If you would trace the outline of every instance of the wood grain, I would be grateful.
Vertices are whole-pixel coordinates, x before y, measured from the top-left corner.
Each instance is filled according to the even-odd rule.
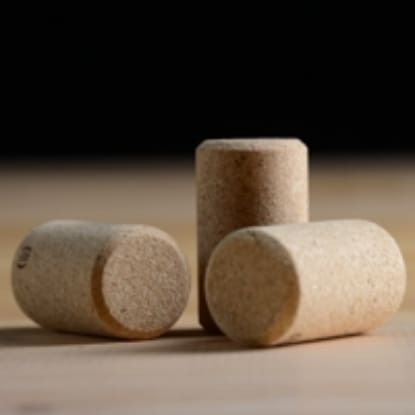
[[[242,349],[222,337],[210,337],[198,329],[196,321],[196,286],[192,290],[191,301],[175,330],[159,340],[138,342],[115,342],[99,338],[49,332],[33,326],[17,308],[12,296],[9,277],[12,255],[21,238],[35,225],[53,218],[73,218],[118,223],[147,223],[160,227],[174,236],[188,256],[195,276],[195,244],[194,179],[191,165],[148,164],[144,163],[71,166],[67,165],[9,165],[0,167],[0,414],[20,414],[171,413],[183,414],[208,413],[252,414],[277,412],[294,414],[371,413],[415,414],[415,193],[415,160],[354,160],[313,161],[311,171],[312,216],[314,220],[337,218],[364,218],[376,221],[395,237],[402,249],[408,269],[408,288],[401,312],[385,326],[368,335],[264,350]]]

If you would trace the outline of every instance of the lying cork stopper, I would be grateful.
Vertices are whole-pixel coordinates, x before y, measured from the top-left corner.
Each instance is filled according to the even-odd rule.
[[[226,237],[217,247],[212,255],[207,271],[206,286],[207,301],[212,315],[221,330],[233,340],[249,345],[266,346],[361,333],[379,326],[397,310],[404,296],[406,280],[405,265],[398,246],[390,235],[375,223],[359,220],[344,220],[311,223],[248,228],[237,231]]]
[[[238,229],[249,226],[304,222],[308,221],[308,155],[307,148],[299,139],[224,139],[204,141],[196,150],[197,206],[198,248],[199,300],[199,320],[203,327],[211,333],[220,332],[212,319],[206,304],[204,289],[205,270],[210,256],[214,248],[227,234]]]
[[[186,261],[172,238],[160,230],[146,225],[108,225],[76,221],[52,221],[35,228],[23,241],[17,251],[13,262],[12,281],[16,299],[23,311],[36,322],[47,328],[80,333],[136,339],[144,339],[156,337],[168,330],[179,317],[186,306],[190,289],[190,277]]]

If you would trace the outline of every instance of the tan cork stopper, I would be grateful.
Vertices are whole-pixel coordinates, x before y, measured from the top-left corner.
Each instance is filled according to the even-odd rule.
[[[197,205],[198,246],[199,297],[199,320],[203,327],[212,333],[219,331],[207,308],[204,291],[204,280],[207,263],[214,248],[227,234],[243,227],[287,223],[308,222],[309,201],[308,196],[308,149],[300,140],[293,138],[285,139],[226,139],[205,141],[196,149]]]
[[[12,274],[13,289],[18,303],[27,315],[42,326],[58,330],[123,338],[145,339],[159,336],[171,327],[185,308],[190,290],[190,276],[186,261],[172,238],[161,230],[145,225],[108,225],[77,221],[52,221],[36,227],[22,242],[16,253],[13,263]]]
[[[226,237],[216,248],[209,263],[206,280],[207,301],[214,319],[222,331],[232,339],[248,345],[265,346],[361,333],[379,326],[399,308],[405,292],[406,280],[405,264],[398,246],[392,237],[382,228],[371,222],[360,220],[341,220],[302,224],[254,227],[237,231]]]

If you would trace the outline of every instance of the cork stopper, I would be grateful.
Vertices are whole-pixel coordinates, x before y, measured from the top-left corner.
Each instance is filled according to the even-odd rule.
[[[171,327],[185,309],[190,289],[190,277],[186,261],[173,239],[161,230],[145,225],[108,225],[77,221],[54,221],[38,226],[26,237],[17,250],[13,263],[12,280],[16,300],[27,315],[44,327],[59,330],[124,338],[144,339],[159,336]]]
[[[222,331],[232,339],[246,345],[264,346],[305,341],[322,338],[362,333],[377,327],[398,310],[405,291],[406,277],[404,261],[396,243],[386,231],[374,223],[358,220],[344,220],[299,224],[258,227],[253,227],[237,231],[226,237],[216,248],[209,263],[205,286],[208,305],[214,319]]]
[[[207,140],[200,144],[196,151],[197,205],[198,235],[199,299],[199,318],[203,327],[212,333],[220,331],[211,316],[206,303],[204,288],[204,282],[207,263],[214,248],[226,235],[238,229],[250,226],[305,222],[308,221],[309,202],[308,197],[308,155],[307,148],[301,140],[294,138],[230,139]]]

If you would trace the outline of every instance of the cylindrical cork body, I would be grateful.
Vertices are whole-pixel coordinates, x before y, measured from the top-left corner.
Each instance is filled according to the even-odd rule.
[[[308,155],[307,148],[299,139],[225,139],[221,140],[207,140],[198,147],[196,153],[198,245],[199,300],[199,320],[203,327],[212,333],[219,331],[210,314],[206,304],[204,289],[204,282],[207,263],[214,248],[227,234],[238,229],[249,226],[304,222],[308,221],[309,202],[308,197]]]
[[[237,231],[226,237],[216,248],[209,263],[206,280],[207,301],[214,319],[223,332],[236,341],[251,345],[264,346],[361,333],[376,327],[397,311],[404,295],[406,282],[405,265],[398,246],[387,232],[374,223],[360,220],[344,220],[303,224],[254,227]]]
[[[161,230],[146,225],[108,225],[77,221],[52,221],[36,227],[22,242],[15,255],[12,271],[12,280],[15,296],[23,311],[40,325],[50,329],[123,338],[152,338],[162,334],[177,320],[186,306],[190,289],[190,277],[186,261],[172,238]]]

